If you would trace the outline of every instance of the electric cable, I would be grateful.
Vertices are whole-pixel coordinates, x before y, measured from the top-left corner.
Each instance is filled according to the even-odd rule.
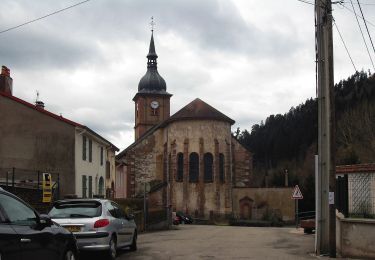
[[[312,5],[316,5],[314,3],[304,0],[298,0],[296,1],[300,1],[300,2]]]
[[[357,70],[352,58],[346,44],[345,43],[345,42],[339,29],[335,20],[333,20],[334,24],[335,27],[338,33],[345,48],[348,55],[353,66],[355,71],[357,72]]]
[[[355,16],[360,18],[363,19],[362,17],[357,14],[355,13],[357,12],[352,12],[354,11],[348,8],[348,7],[343,4],[339,4],[347,10],[354,14]],[[366,21],[367,23],[375,27],[375,24],[374,24],[371,22],[367,20]]]
[[[357,22],[359,28],[362,36],[363,41],[366,47],[367,52],[375,72],[375,67],[371,56],[369,51],[368,46],[366,41],[361,27],[359,22],[358,17],[355,10],[352,0],[350,0],[351,4],[352,4],[353,12],[355,15]]]
[[[366,21],[364,17],[364,16],[361,5],[359,2],[359,0],[357,0],[358,5],[363,19],[364,21],[365,26],[370,40],[374,53],[375,55],[375,48],[370,34],[368,28]]]
[[[13,30],[18,28],[29,24],[43,19],[53,15],[67,10],[73,8],[77,6],[85,3],[91,0],[86,0],[84,1],[83,1],[73,5],[67,7],[54,12],[41,17],[35,19],[24,23],[10,28],[6,29],[2,31],[0,31],[0,34]]]

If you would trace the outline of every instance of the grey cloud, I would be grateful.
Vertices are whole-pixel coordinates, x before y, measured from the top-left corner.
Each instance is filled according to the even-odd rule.
[[[69,39],[58,34],[54,35],[46,33],[30,33],[25,31],[23,32],[18,32],[10,37],[7,35],[0,39],[0,56],[3,64],[7,64],[10,66],[25,69],[44,68],[75,67],[85,62],[90,62],[95,56],[95,48],[83,42],[76,41],[75,39]]]
[[[288,56],[299,44],[293,37],[276,32],[263,31],[245,22],[234,5],[230,1],[216,0],[169,1],[165,0],[158,1],[148,0],[126,1],[112,0],[110,1],[91,1],[85,4],[28,26],[39,32],[34,37],[28,34],[29,29],[25,28],[17,29],[17,35],[13,34],[0,43],[0,47],[15,46],[6,52],[0,52],[6,59],[18,60],[20,65],[29,65],[34,60],[39,60],[39,63],[48,65],[59,64],[71,64],[86,61],[94,55],[97,59],[100,54],[95,52],[95,43],[116,40],[122,41],[137,40],[144,42],[147,33],[150,16],[155,16],[156,24],[156,34],[171,31],[184,38],[186,42],[204,48],[207,52],[214,51],[224,51],[252,57],[266,55]],[[24,6],[30,10],[34,10],[33,15],[40,16],[41,11],[24,0],[18,7]],[[43,2],[45,12],[58,9],[55,3]],[[41,31],[41,28],[47,28],[49,32]],[[0,19],[5,19],[3,14]]]

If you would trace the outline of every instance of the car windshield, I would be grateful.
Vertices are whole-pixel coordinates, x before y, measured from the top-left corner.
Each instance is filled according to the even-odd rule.
[[[100,203],[96,201],[92,202],[70,202],[56,203],[48,215],[52,218],[91,218],[100,216],[102,211],[102,208]]]

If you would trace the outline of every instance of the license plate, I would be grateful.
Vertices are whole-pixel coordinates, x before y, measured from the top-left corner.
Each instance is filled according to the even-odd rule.
[[[65,226],[63,227],[71,232],[80,232],[81,231],[81,227],[77,226]]]

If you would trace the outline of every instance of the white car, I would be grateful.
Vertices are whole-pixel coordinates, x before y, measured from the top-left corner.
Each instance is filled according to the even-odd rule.
[[[137,248],[137,228],[134,220],[134,216],[125,214],[119,205],[112,201],[104,199],[70,199],[68,200],[61,200],[54,203],[49,215],[53,221],[64,227],[73,233],[77,240],[77,244],[80,251],[88,251],[96,250],[107,251],[109,259],[115,259],[117,254],[117,249],[126,247],[130,247],[130,250],[135,251]]]

